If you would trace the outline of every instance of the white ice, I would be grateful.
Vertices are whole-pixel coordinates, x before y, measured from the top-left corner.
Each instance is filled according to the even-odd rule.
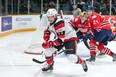
[[[112,57],[106,56],[97,57],[96,61],[91,63],[87,62],[88,66],[88,72],[84,72],[81,65],[77,64],[70,63],[64,55],[65,54],[58,55],[60,56],[55,57],[55,63],[53,72],[49,73],[42,72],[41,69],[45,64],[38,64],[33,62],[31,58],[42,59],[42,57],[37,55],[33,55],[25,54],[24,51],[28,46],[31,41],[33,32],[25,32],[23,33],[18,33],[14,34],[4,37],[0,38],[0,77],[115,77],[116,75],[116,62],[112,62]],[[89,50],[85,47],[83,43],[81,43],[78,45],[78,49],[77,51],[78,55],[79,55],[84,59],[89,58],[86,56],[89,56]],[[115,48],[116,46],[116,42],[110,42],[108,45],[108,46],[112,51],[116,53],[116,49]]]

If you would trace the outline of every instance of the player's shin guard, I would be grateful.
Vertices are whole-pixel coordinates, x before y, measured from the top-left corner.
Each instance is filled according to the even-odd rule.
[[[53,56],[49,57],[46,57],[47,66],[46,66],[42,68],[42,71],[46,71],[51,70],[49,71],[53,70],[54,61],[53,60]]]

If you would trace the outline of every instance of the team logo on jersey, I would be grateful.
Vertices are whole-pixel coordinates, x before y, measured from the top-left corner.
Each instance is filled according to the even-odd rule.
[[[59,35],[63,34],[64,30],[63,28],[61,29],[56,30],[57,34]]]
[[[78,21],[78,18],[75,18],[75,22]]]
[[[98,16],[94,15],[93,14],[92,18],[96,18]]]

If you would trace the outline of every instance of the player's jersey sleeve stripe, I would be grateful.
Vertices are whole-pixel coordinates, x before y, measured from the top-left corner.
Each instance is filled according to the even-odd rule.
[[[64,38],[66,36],[63,34],[58,36],[60,38]]]
[[[60,21],[55,24],[54,23],[55,30],[56,30],[65,26],[64,21],[62,20]]]

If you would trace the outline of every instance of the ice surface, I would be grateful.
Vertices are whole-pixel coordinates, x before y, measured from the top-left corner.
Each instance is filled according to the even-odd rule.
[[[33,62],[32,59],[33,58],[39,59],[40,60],[44,59],[43,57],[38,55],[34,55],[24,54],[24,50],[28,47],[31,42],[32,37],[31,37],[33,34],[33,32],[24,33],[26,32],[22,33],[18,33],[10,35],[6,37],[0,38],[0,77],[115,77],[116,75],[116,62],[112,62],[112,58],[108,56],[97,57],[96,61],[91,63],[89,62],[87,62],[89,70],[87,71],[89,72],[84,72],[81,65],[77,64],[74,64],[69,62],[64,54],[59,55],[56,57],[55,58],[55,63],[53,72],[49,73],[42,72],[41,69],[45,64],[38,64]],[[88,58],[89,54],[89,50],[82,44],[84,43],[80,43],[78,46],[78,50],[77,51],[78,55],[79,55],[84,59]],[[110,42],[108,45],[108,47],[116,53],[116,48],[115,50],[116,44],[116,42]]]

